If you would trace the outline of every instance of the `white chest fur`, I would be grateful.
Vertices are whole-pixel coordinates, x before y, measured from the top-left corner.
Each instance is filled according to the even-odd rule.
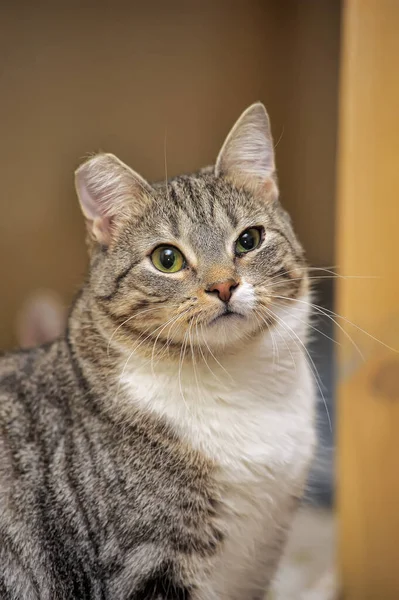
[[[274,570],[281,548],[282,532],[290,522],[292,497],[300,494],[314,441],[313,424],[313,395],[312,376],[302,347],[294,337],[281,330],[274,333],[274,343],[268,333],[247,345],[243,351],[222,359],[224,369],[212,360],[183,367],[172,372],[158,363],[153,372],[148,365],[141,367],[131,361],[131,367],[123,377],[123,385],[140,406],[169,420],[187,442],[213,460],[216,464],[221,493],[225,507],[222,525],[226,533],[223,552],[205,589],[198,597],[202,600],[224,599],[234,600],[263,598],[261,592]],[[278,356],[274,346],[278,343]]]

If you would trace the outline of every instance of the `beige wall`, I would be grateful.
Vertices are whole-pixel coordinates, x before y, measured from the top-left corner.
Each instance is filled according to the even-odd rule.
[[[336,0],[248,1],[226,1],[209,2],[136,2],[92,3],[91,9],[69,3],[63,9],[16,2],[0,9],[0,104],[1,126],[0,161],[1,196],[0,243],[1,318],[0,347],[8,347],[14,342],[14,314],[28,292],[41,286],[57,289],[68,303],[86,268],[82,223],[73,191],[73,170],[85,153],[100,149],[114,152],[149,179],[164,178],[164,141],[166,136],[168,175],[197,168],[213,161],[225,134],[239,113],[254,100],[262,99],[270,110],[276,142],[283,202],[292,213],[311,262],[332,264],[333,238],[334,152],[336,121],[336,82],[338,63],[339,5]]]

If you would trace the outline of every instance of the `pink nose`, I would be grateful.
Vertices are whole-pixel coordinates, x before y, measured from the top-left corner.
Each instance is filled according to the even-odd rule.
[[[229,280],[212,284],[207,290],[208,293],[216,293],[222,301],[227,303],[230,299],[232,295],[233,290],[238,287],[238,282],[230,278]]]

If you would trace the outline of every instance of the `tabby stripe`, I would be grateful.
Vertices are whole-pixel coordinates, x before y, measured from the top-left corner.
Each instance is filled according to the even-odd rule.
[[[189,210],[188,209],[187,202],[181,202],[179,195],[176,190],[175,188],[175,184],[176,182],[172,183],[171,182],[172,196],[174,201],[177,207],[187,215],[190,220],[192,220],[193,216]]]
[[[184,182],[184,188],[185,192],[187,192],[190,199],[190,203],[192,208],[192,213],[191,217],[194,221],[196,219],[201,220],[205,220],[206,216],[204,208],[203,203],[197,201],[194,193],[192,184],[190,178],[186,178]]]
[[[225,213],[229,219],[234,229],[237,228],[238,224],[238,220],[237,218],[229,206],[226,205],[222,208],[224,208]]]
[[[3,577],[0,576],[0,596],[1,600],[13,600],[14,596],[11,596],[11,592],[7,589]]]
[[[46,535],[48,545],[52,551],[53,555],[61,557],[61,561],[56,561],[58,572],[68,586],[73,583],[74,588],[80,593],[75,597],[92,599],[91,587],[86,570],[87,563],[95,573],[98,569],[97,559],[98,555],[98,548],[91,529],[89,520],[81,501],[82,494],[75,475],[75,466],[72,461],[72,457],[76,454],[76,450],[72,434],[73,428],[73,420],[68,398],[64,396],[61,400],[64,413],[64,421],[66,425],[65,446],[65,474],[78,506],[78,513],[82,520],[80,526],[86,529],[88,540],[92,547],[95,557],[91,557],[86,550],[80,559],[75,545],[69,551],[61,541],[65,536],[65,529],[69,524],[63,509],[55,499],[52,485],[49,479],[51,461],[45,448],[43,448],[47,466],[44,471],[44,486],[40,485],[40,497],[45,488],[45,497],[41,497],[42,503],[42,528]],[[48,527],[49,513],[56,512],[55,519],[51,519],[59,530],[57,535]],[[78,564],[77,570],[73,567]],[[62,566],[57,563],[63,562]]]
[[[177,208],[181,208],[181,205],[179,201],[178,196],[174,187],[173,183],[170,183],[169,185],[171,193],[170,197],[171,197],[176,207]]]
[[[79,513],[83,520],[83,525],[86,531],[88,540],[92,547],[95,558],[98,557],[98,546],[95,533],[91,525],[87,509],[86,511],[85,504],[89,506],[77,474],[77,468],[74,462],[73,458],[78,452],[73,434],[73,419],[70,411],[68,411],[70,424],[68,428],[68,434],[65,438],[65,456],[66,474],[69,484],[75,495],[75,499],[78,505]],[[87,456],[85,465],[87,467]],[[93,562],[97,562],[94,557]]]
[[[148,297],[150,293],[151,295],[152,297],[161,298],[163,299],[160,301],[165,301],[167,298],[167,296],[160,294],[154,292],[154,290],[151,290],[151,292],[149,292],[146,288],[142,287],[135,282],[132,282],[131,286],[132,288],[137,290],[143,294]]]
[[[85,470],[90,470],[94,476],[95,480],[99,481],[99,474],[91,441],[84,424],[80,421],[78,425],[79,429],[81,430],[82,436],[85,440],[87,445],[88,453],[80,456],[80,464],[85,465]],[[96,533],[97,531],[100,536],[102,532],[101,518],[97,512],[95,503],[91,503],[83,502],[88,506],[93,519]],[[101,498],[101,495],[98,496]]]
[[[173,575],[167,567],[161,567],[158,571],[152,574],[142,585],[139,589],[129,596],[128,600],[191,600],[192,596],[190,587],[185,587],[173,579]]]
[[[168,221],[171,227],[172,233],[177,239],[180,235],[178,217],[176,211],[170,210],[168,214]],[[172,200],[176,206],[176,195],[171,185],[166,181],[165,189],[168,200]]]
[[[72,458],[78,453],[72,433],[72,424],[71,422],[69,434],[65,439],[66,443],[65,453],[66,475],[70,488],[74,493],[75,500],[78,507],[79,524],[79,528],[85,530],[89,544],[89,548],[83,548],[81,538],[80,541],[80,548],[74,545],[73,551],[72,564],[77,564],[76,577],[72,579],[77,598],[87,598],[88,600],[93,597],[91,578],[87,572],[87,566],[92,575],[100,574],[100,569],[98,563],[98,559],[99,551],[95,533],[90,521],[85,505],[89,506],[78,477],[76,473],[77,470]],[[102,590],[102,598],[106,597],[103,590]],[[87,466],[87,457],[85,457],[86,461],[85,466]],[[87,551],[90,548],[92,552]]]
[[[120,286],[124,279],[134,267],[138,265],[141,261],[141,259],[132,263],[122,272],[116,277],[113,291],[110,294],[102,296],[96,296],[96,300],[108,301],[112,300],[119,290]]]
[[[85,425],[82,419],[79,424],[81,430],[84,438],[85,438],[88,448],[89,457],[94,475],[96,480],[98,481],[102,478],[104,478],[104,474],[99,468],[98,461],[96,458],[97,455],[93,446],[93,442],[90,437],[88,433]],[[99,514],[99,510],[95,511],[95,506],[94,504],[92,509],[93,513],[93,517],[96,521],[98,529],[100,536],[103,532],[105,523],[101,524],[101,518]],[[103,505],[103,494],[99,497]],[[105,506],[105,511],[110,507]]]
[[[303,258],[298,254],[293,245],[286,235],[280,230],[276,228],[268,227],[266,233],[269,231],[275,233],[283,238],[287,243],[289,245],[292,252],[296,260],[300,261]]]
[[[103,313],[113,322],[113,324],[121,328],[121,330],[127,329],[130,332],[141,335],[142,331],[136,328],[137,319],[133,318],[137,309],[136,310],[136,306],[132,311],[128,313],[124,313],[120,315],[116,315],[110,310],[108,310],[106,306],[101,306],[100,308]],[[152,315],[150,311],[150,305],[153,304],[149,302],[146,306],[149,306],[148,310],[145,320],[151,319]],[[155,304],[159,304],[164,302],[163,299],[152,303]],[[143,321],[141,318],[141,322]]]
[[[78,387],[84,391],[84,396],[91,396],[90,388],[81,368],[78,360],[75,354],[70,338],[70,333],[69,326],[67,326],[65,337],[68,350],[73,371],[76,379],[76,383]],[[92,407],[95,405],[91,402],[90,405]]]
[[[25,429],[17,435],[13,435],[11,428],[2,427],[4,438],[7,441],[12,461],[12,466],[14,469],[16,474],[20,476],[24,474],[19,458],[19,450],[21,443],[21,437],[26,438],[26,441],[30,442],[34,440],[34,416],[31,409],[25,389],[20,384],[16,377],[10,377],[3,381],[11,386],[7,389],[16,397],[16,401],[20,403],[21,408],[28,418],[28,423],[26,424],[27,432]],[[30,370],[26,372],[29,377]]]
[[[92,588],[86,568],[90,560],[87,554],[81,558],[77,553],[76,541],[73,534],[69,533],[68,521],[66,521],[64,513],[60,512],[46,472],[45,476],[46,484],[38,490],[40,500],[39,505],[42,517],[41,538],[50,557],[52,568],[52,573],[58,589],[63,591],[65,597],[84,600],[93,600]],[[101,593],[102,599],[105,600],[105,595]]]
[[[270,277],[281,277],[286,279],[291,280],[291,278],[289,274],[286,269],[286,268],[283,267],[270,274]]]
[[[211,182],[207,182],[206,184],[206,188],[205,188],[209,194],[210,198],[209,199],[209,208],[210,216],[212,220],[213,221],[215,217],[215,205],[216,201],[215,194],[215,187],[213,183]]]
[[[14,476],[17,478],[23,474],[23,472],[20,466],[18,458],[18,454],[19,444],[17,443],[13,443],[12,437],[10,436],[9,431],[5,426],[2,426],[1,429],[3,439],[6,444],[9,451],[9,456],[11,460],[11,467],[13,471]]]
[[[9,535],[2,531],[1,534],[1,544],[2,546],[14,560],[16,564],[20,567],[20,572],[25,575],[29,575],[29,582],[33,587],[38,598],[40,598],[40,590],[38,582],[35,577],[34,573],[28,565],[24,564],[25,562],[22,556],[22,552],[17,549]],[[1,600],[2,600],[3,596],[0,596]]]

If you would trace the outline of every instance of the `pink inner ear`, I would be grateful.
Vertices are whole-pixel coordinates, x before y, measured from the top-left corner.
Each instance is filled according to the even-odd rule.
[[[76,172],[76,187],[84,215],[86,219],[87,229],[97,240],[100,244],[109,245],[111,238],[111,228],[112,218],[105,215],[104,207],[99,198],[96,198],[91,189],[89,183],[82,172]]]
[[[109,245],[111,241],[111,236],[112,218],[104,216],[105,217],[99,217],[95,219],[90,223],[92,223],[91,230],[93,234],[96,238],[98,242],[104,245]]]
[[[144,202],[146,194],[151,195],[151,188],[149,184],[112,154],[99,154],[82,164],[75,172],[75,183],[83,214],[88,222],[88,228],[99,243],[109,245],[113,233],[117,223],[130,214],[135,205]]]
[[[77,171],[75,175],[75,183],[77,192],[83,213],[88,221],[94,221],[95,218],[99,216],[97,207],[96,203],[91,196],[89,192],[85,178],[82,172]]]

